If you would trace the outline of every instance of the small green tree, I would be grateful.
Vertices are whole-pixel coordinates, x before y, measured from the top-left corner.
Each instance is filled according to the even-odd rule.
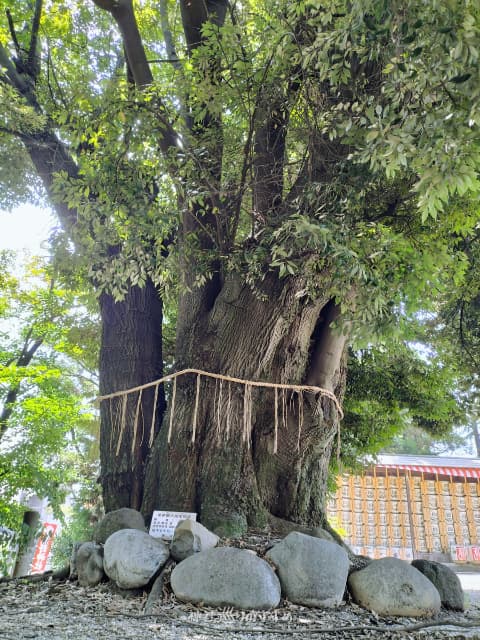
[[[54,568],[61,568],[68,565],[75,543],[89,541],[93,539],[94,526],[102,514],[101,488],[96,480],[98,473],[98,459],[94,464],[82,468],[82,476],[76,485],[72,503],[64,509],[65,523],[59,534],[55,537],[52,548],[52,563]]]
[[[48,498],[52,506],[58,511],[67,490],[76,477],[76,462],[95,435],[97,421],[85,399],[94,395],[95,381],[90,371],[97,344],[90,341],[96,321],[85,305],[88,301],[80,293],[65,287],[52,273],[52,269],[38,260],[30,260],[25,266],[21,277],[12,274],[12,255],[4,252],[0,256],[0,521],[14,530],[18,528],[23,510],[16,500],[19,492],[33,493]],[[82,343],[81,337],[87,340],[88,347]]]
[[[445,365],[439,356],[432,353],[432,345],[419,340],[426,334],[417,321],[412,320],[408,328],[412,338],[414,327],[417,331],[417,342],[391,338],[378,345],[350,352],[345,407],[345,417],[342,433],[341,459],[345,467],[356,468],[367,455],[387,451],[409,453],[408,443],[413,437],[423,448],[418,453],[435,452],[433,442],[459,444],[459,440],[452,433],[452,428],[466,418],[458,397],[459,372],[454,368]]]

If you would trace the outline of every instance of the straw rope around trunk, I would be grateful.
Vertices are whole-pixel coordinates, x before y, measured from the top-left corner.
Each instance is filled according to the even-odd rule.
[[[340,402],[332,391],[324,388],[310,385],[297,385],[256,381],[238,378],[197,369],[184,369],[149,383],[97,397],[97,402],[110,401],[110,415],[115,417],[111,430],[117,432],[116,456],[118,456],[126,427],[127,399],[128,395],[138,393],[134,419],[132,449],[133,454],[141,413],[143,418],[141,408],[142,394],[145,389],[154,388],[154,403],[149,442],[149,448],[153,443],[154,429],[159,386],[169,381],[173,381],[167,442],[170,443],[172,435],[177,387],[177,380],[181,375],[196,374],[195,401],[193,414],[191,443],[195,442],[197,430],[198,412],[200,401],[202,377],[216,379],[214,406],[214,416],[217,441],[221,440],[221,417],[226,414],[225,438],[229,439],[231,430],[230,413],[232,398],[231,384],[239,384],[244,386],[242,441],[249,449],[251,444],[252,418],[252,387],[273,389],[275,393],[274,424],[274,438],[273,453],[277,453],[280,422],[286,427],[288,410],[287,403],[287,391],[296,392],[298,401],[298,423],[297,450],[300,447],[304,416],[304,393],[318,394],[329,398],[336,407],[340,420],[344,415]],[[112,408],[112,402],[118,398],[121,404],[115,412]],[[226,397],[226,412],[222,412],[222,405]],[[224,383],[228,383],[228,389],[225,393]]]

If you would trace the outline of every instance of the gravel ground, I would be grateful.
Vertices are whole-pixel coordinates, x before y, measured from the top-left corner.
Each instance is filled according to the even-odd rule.
[[[144,594],[128,598],[113,592],[109,584],[103,584],[98,587],[86,589],[73,582],[36,582],[13,581],[0,584],[0,639],[5,640],[35,639],[40,640],[110,640],[114,639],[169,640],[203,640],[213,638],[228,640],[270,640],[284,638],[341,638],[345,640],[356,638],[457,638],[480,638],[480,603],[470,596],[468,610],[462,614],[442,611],[438,618],[428,621],[437,625],[414,629],[415,624],[426,625],[425,621],[402,618],[379,618],[351,603],[334,610],[305,608],[284,602],[280,608],[271,612],[247,612],[206,608],[179,603],[166,587],[162,601],[156,605],[152,615],[141,617],[148,596]],[[468,626],[438,625],[447,619]],[[401,625],[403,632],[396,631]]]
[[[451,566],[458,574],[466,594],[466,610],[463,614],[444,611],[428,622],[411,618],[381,618],[351,603],[336,609],[318,609],[303,607],[283,601],[278,609],[269,612],[253,611],[223,610],[185,604],[177,601],[171,590],[167,579],[161,598],[150,610],[149,616],[144,614],[148,593],[114,592],[110,583],[103,583],[95,588],[81,588],[76,581],[46,581],[32,582],[21,580],[0,583],[0,640],[114,640],[204,640],[214,638],[229,640],[332,639],[380,638],[423,639],[431,638],[480,639],[480,567]],[[267,549],[280,539],[251,534],[240,540],[224,540],[223,543],[250,549],[263,557]]]

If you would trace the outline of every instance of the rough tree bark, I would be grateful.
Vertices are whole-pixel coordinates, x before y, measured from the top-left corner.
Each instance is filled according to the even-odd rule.
[[[167,431],[171,417],[167,416],[148,463],[143,511],[147,515],[159,508],[196,511],[204,524],[225,535],[237,535],[250,526],[265,526],[270,515],[314,526],[323,525],[325,518],[324,504],[329,460],[338,427],[337,411],[331,400],[305,395],[303,425],[299,434],[298,394],[286,394],[286,425],[279,416],[278,453],[273,453],[275,412],[274,391],[253,391],[252,431],[247,442],[243,442],[244,388],[232,384],[230,404],[228,400],[228,384],[223,384],[221,393],[218,383],[203,378],[198,409],[198,424],[195,443],[191,442],[196,385],[195,376],[178,380],[171,443],[167,444]],[[178,370],[188,366],[243,378],[292,384],[315,384],[315,370],[327,370],[322,364],[329,354],[314,347],[331,334],[330,344],[343,344],[336,352],[336,360],[325,383],[341,397],[344,384],[342,356],[345,337],[332,332],[329,315],[321,312],[330,307],[327,298],[308,303],[298,294],[302,287],[301,278],[281,281],[272,274],[264,284],[261,291],[255,292],[235,275],[228,276],[212,308],[188,317],[183,315],[178,329],[177,360]],[[281,401],[278,410],[283,413]]]
[[[162,302],[153,283],[149,280],[144,288],[132,287],[122,302],[115,302],[111,296],[105,293],[100,296],[100,307],[102,326],[100,357],[100,391],[102,395],[144,384],[162,376],[163,369],[162,350]],[[155,397],[154,389],[144,389],[139,402],[139,393],[128,395],[123,436],[120,440],[122,413],[121,401],[100,404],[102,426],[100,439],[101,481],[105,510],[109,511],[123,507],[140,508],[143,496],[144,468],[148,452]],[[158,395],[154,431],[157,434],[164,409],[163,387]],[[137,422],[137,433],[133,433]],[[117,450],[118,441],[121,447]]]
[[[99,301],[102,329],[99,369],[101,393],[137,386],[161,376],[163,371],[162,348],[162,302],[152,282],[148,281],[145,288],[131,287],[123,301],[116,303],[110,294],[100,294]],[[154,394],[150,390],[143,393],[139,421],[140,428],[134,434],[134,426],[137,398],[129,398],[125,414],[125,426],[129,442],[118,451],[116,437],[120,428],[119,407],[101,406],[101,481],[106,511],[126,506],[139,508],[142,501],[145,463],[152,424]],[[78,149],[70,150],[47,118],[42,128],[24,134],[20,131],[13,132],[23,143],[64,229],[80,253],[83,249],[78,224],[81,214],[61,199],[55,191],[55,177],[61,173],[66,174],[72,183],[80,178]],[[0,42],[0,65],[6,69],[5,80],[37,114],[44,115],[44,106],[39,102],[36,85],[42,71],[38,54],[39,29],[42,10],[42,0],[36,0],[26,64],[11,56]],[[124,37],[129,69],[137,86],[141,89],[152,82],[152,76],[147,65],[130,0],[115,3],[105,1],[102,8],[111,10]],[[153,431],[158,431],[164,408],[164,394],[160,390]],[[174,144],[168,122],[159,146],[165,152]],[[118,252],[120,247],[108,247],[103,248],[107,254]],[[162,108],[159,103],[159,119],[164,121]],[[90,193],[90,201],[95,201],[95,193]]]

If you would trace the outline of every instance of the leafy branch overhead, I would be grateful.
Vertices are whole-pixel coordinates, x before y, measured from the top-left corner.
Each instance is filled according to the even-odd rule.
[[[308,273],[308,286],[315,288],[318,271],[334,269],[332,285],[335,296],[355,282],[375,296],[378,309],[387,309],[385,269],[389,253],[405,253],[405,269],[414,274],[420,257],[432,252],[432,232],[445,245],[435,218],[449,215],[445,205],[451,196],[478,193],[478,13],[472,3],[410,2],[401,10],[372,2],[354,2],[347,12],[342,2],[302,2],[264,7],[262,3],[180,2],[180,13],[163,1],[161,21],[153,4],[101,0],[68,8],[37,3],[35,16],[21,3],[13,3],[4,21],[0,48],[3,145],[12,145],[11,133],[21,139],[60,215],[63,225],[85,254],[100,287],[112,289],[119,298],[129,282],[141,284],[151,277],[163,287],[175,282],[175,245],[181,233],[185,249],[197,256],[199,247],[208,253],[199,260],[199,283],[218,269],[240,269],[253,278],[274,267],[285,276]],[[285,240],[291,232],[299,236],[299,247]],[[363,267],[351,266],[358,258]]]

